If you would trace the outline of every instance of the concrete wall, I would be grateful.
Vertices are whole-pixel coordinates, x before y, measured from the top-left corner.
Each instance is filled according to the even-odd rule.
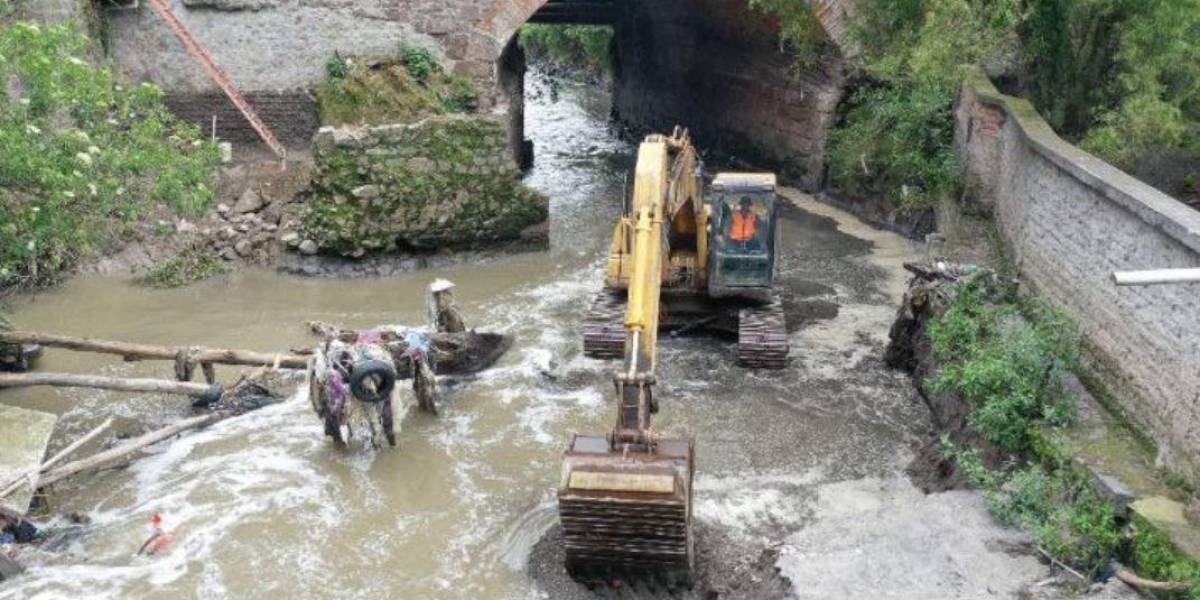
[[[825,139],[843,95],[845,77],[842,53],[833,44],[818,68],[793,74],[791,54],[780,50],[777,23],[749,9],[746,0],[630,0],[622,4],[616,31],[618,50],[614,108],[621,120],[639,130],[668,130],[676,124],[690,127],[701,147],[718,149],[773,167],[798,180],[801,186],[813,191],[821,185]],[[823,18],[836,27],[844,27],[843,3],[823,2]]]
[[[1200,214],[1059,138],[1027,101],[1001,95],[981,72],[975,71],[963,86],[956,110],[956,139],[981,202],[991,210],[1023,278],[1078,322],[1089,346],[1090,370],[1109,387],[1133,421],[1151,434],[1159,443],[1161,462],[1195,481],[1200,480],[1200,284],[1118,288],[1111,282],[1111,272],[1118,270],[1200,266]]]

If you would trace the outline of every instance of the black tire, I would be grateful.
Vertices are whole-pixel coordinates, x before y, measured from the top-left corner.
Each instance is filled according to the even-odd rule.
[[[397,374],[393,365],[387,362],[379,360],[368,360],[355,366],[350,378],[350,388],[353,395],[359,400],[369,403],[377,403],[389,399],[396,383]],[[366,383],[370,380],[375,380],[374,390],[370,389]]]

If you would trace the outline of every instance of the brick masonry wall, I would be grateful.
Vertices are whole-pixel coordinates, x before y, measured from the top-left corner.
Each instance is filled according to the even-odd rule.
[[[290,92],[251,92],[246,94],[247,98],[281,142],[289,146],[307,146],[320,125],[315,98],[304,89]],[[177,115],[186,121],[194,124],[206,133],[211,132],[214,115],[217,120],[217,135],[236,144],[259,142],[259,136],[224,94],[218,91],[195,93],[172,93],[167,96],[168,107]]]
[[[973,72],[962,88],[956,111],[956,139],[970,178],[978,185],[980,201],[991,210],[1020,273],[1036,290],[1068,313],[1080,326],[1089,350],[1089,370],[1109,387],[1133,421],[1152,435],[1159,445],[1161,463],[1200,482],[1200,284],[1117,288],[1111,281],[1112,271],[1200,266],[1200,214],[1059,138],[1027,101],[1001,95],[982,72]]]

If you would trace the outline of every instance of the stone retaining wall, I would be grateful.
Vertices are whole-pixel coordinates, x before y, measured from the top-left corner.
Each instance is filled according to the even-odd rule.
[[[315,171],[311,195],[301,221],[301,239],[311,240],[326,253],[357,257],[368,253],[452,246],[473,246],[531,235],[530,228],[547,221],[547,201],[522,185],[518,168],[511,156],[506,122],[500,116],[435,116],[410,125],[391,125],[361,128],[322,128],[314,138]]]
[[[1200,266],[1200,213],[1060,139],[1027,101],[1001,95],[981,71],[970,72],[956,106],[956,138],[972,185],[978,190],[978,201],[991,210],[1023,280],[1068,313],[1080,326],[1089,350],[1089,371],[1111,391],[1131,419],[1158,441],[1160,463],[1200,482],[1200,284],[1118,288],[1112,283],[1112,271]]]

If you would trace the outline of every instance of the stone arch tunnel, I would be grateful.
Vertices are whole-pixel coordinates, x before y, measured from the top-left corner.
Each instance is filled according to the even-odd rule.
[[[615,29],[614,113],[633,130],[661,130],[680,124],[690,127],[701,146],[726,151],[780,171],[805,188],[818,188],[822,175],[822,150],[844,90],[845,19],[851,0],[812,0],[831,42],[816,68],[794,73],[791,56],[780,48],[777,22],[750,9],[746,0],[381,0],[347,2],[336,0],[169,0],[179,16],[225,68],[280,136],[294,144],[306,143],[318,124],[311,90],[324,78],[326,61],[334,54],[392,54],[399,42],[429,48],[444,65],[481,83],[481,108],[510,114],[514,152],[520,152],[524,59],[515,43],[517,31],[528,22],[607,24]],[[215,114],[221,134],[232,139],[253,140],[252,133],[163,24],[144,6],[135,9],[109,10],[109,51],[119,69],[134,79],[151,81],[166,89],[172,108],[206,128]]]

